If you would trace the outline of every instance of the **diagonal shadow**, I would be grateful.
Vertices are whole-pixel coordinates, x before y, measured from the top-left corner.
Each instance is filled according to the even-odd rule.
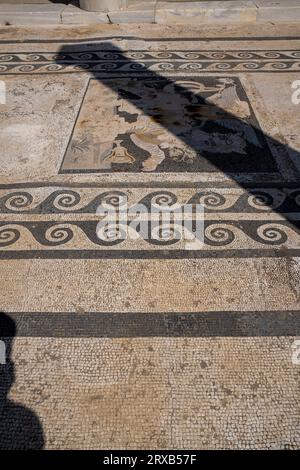
[[[266,208],[278,214],[299,233],[300,204],[299,173],[290,156],[299,157],[298,153],[262,131],[237,75],[217,74],[213,77],[203,74],[199,79],[198,72],[195,77],[178,75],[172,77],[160,75],[147,67],[147,63],[133,61],[120,49],[111,43],[100,43],[90,51],[87,44],[63,45],[56,58],[57,65],[75,66],[77,70],[89,72],[96,82],[104,85],[98,104],[114,107],[114,114],[106,120],[116,117],[124,123],[122,132],[106,139],[110,141],[105,148],[91,144],[99,153],[99,172],[126,172],[169,173],[217,172],[227,176],[255,198],[256,209],[266,212]],[[67,163],[68,149],[60,172],[74,173],[80,172]],[[116,138],[122,148],[116,149]],[[273,193],[264,189],[272,186]],[[114,154],[114,160],[107,155]],[[84,154],[86,148],[80,149]],[[246,210],[241,206],[240,211]]]

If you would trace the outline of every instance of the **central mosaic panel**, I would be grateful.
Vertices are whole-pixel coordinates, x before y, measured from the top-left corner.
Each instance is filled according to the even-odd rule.
[[[90,79],[60,170],[61,173],[100,172],[212,172],[241,173],[274,172],[278,171],[267,142],[261,130],[243,86],[238,77],[213,77],[177,78],[173,80],[162,77],[141,78],[133,77],[102,79]]]

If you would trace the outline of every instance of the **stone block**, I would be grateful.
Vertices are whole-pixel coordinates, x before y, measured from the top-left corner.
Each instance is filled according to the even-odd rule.
[[[162,23],[166,24],[170,23],[191,24],[197,24],[200,22],[222,22],[226,23],[235,22],[252,22],[256,21],[257,9],[253,1],[247,0],[243,1],[222,1],[200,2],[158,2],[156,10],[155,21],[158,23]]]
[[[62,11],[61,19],[63,24],[98,24],[109,23],[109,19],[106,13],[102,12],[95,12],[83,11],[82,9],[78,8],[73,5],[69,5]]]
[[[29,25],[52,24],[61,24],[61,13],[65,7],[65,4],[23,4],[0,4],[0,25]]]
[[[299,0],[276,0],[278,1],[270,0],[255,0],[258,9],[257,16],[257,21],[266,22],[272,21],[273,22],[278,22],[285,21],[296,22],[300,20],[300,4]]]
[[[119,10],[126,7],[127,1],[128,0],[80,0],[80,7],[85,10],[93,12],[105,12],[110,11]]]

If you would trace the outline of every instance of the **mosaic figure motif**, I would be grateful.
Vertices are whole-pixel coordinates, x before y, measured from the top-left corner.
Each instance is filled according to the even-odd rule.
[[[227,172],[252,172],[277,171],[266,140],[261,131],[239,79],[235,77],[201,77],[196,79],[177,79],[173,82],[165,78],[150,79],[124,78],[100,80],[90,80],[61,168],[61,172],[183,172],[219,171],[220,167]]]

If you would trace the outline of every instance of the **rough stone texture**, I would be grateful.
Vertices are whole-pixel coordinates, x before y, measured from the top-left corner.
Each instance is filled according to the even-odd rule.
[[[299,107],[291,102],[292,82],[298,78],[300,53],[299,25],[267,25],[262,26],[188,27],[110,25],[37,29],[5,28],[0,41],[0,80],[6,84],[6,103],[1,104],[0,252],[1,304],[0,336],[6,343],[7,364],[0,364],[0,448],[108,449],[300,449],[299,356],[297,346],[300,336],[299,141]],[[204,204],[206,224],[218,223],[219,230],[208,230],[204,245],[189,251],[185,243],[171,245],[136,239],[118,245],[101,243],[95,236],[96,209],[100,196],[113,199],[119,194],[127,196],[130,205],[142,200],[148,208],[160,199],[184,203],[196,196]],[[208,138],[219,136],[217,154],[201,139],[202,148],[186,149],[178,139],[173,144],[169,134],[177,138],[184,126],[197,124]],[[105,138],[112,140],[109,168],[91,172],[87,162],[89,142]],[[160,153],[165,159],[147,173],[141,164],[152,155],[133,146],[153,140],[153,155],[158,146],[157,135],[166,137]],[[63,161],[73,137],[78,140],[78,125],[84,134],[76,146],[79,172],[64,172]],[[231,122],[222,132],[215,122],[209,133],[203,118],[222,121],[231,112]],[[118,103],[102,104],[111,96],[100,88],[113,78],[110,88],[118,91]],[[263,154],[258,160],[245,135],[260,149],[254,131],[262,133]],[[190,171],[188,161],[192,151],[200,163],[197,171]],[[147,83],[146,76],[156,83],[150,83],[151,101],[138,83]],[[242,168],[226,172],[226,164],[235,157]],[[170,171],[173,159],[182,161],[182,171]],[[148,121],[160,92],[162,105]],[[98,80],[97,94],[88,91],[91,80]],[[106,114],[107,133],[103,134],[101,113]],[[179,131],[172,120],[176,114],[181,117]],[[229,146],[236,140],[238,147],[224,149],[224,138]],[[185,109],[194,110],[188,125]],[[84,121],[91,113],[95,120],[88,126]],[[167,108],[177,103],[177,114]],[[127,76],[126,86],[116,81]],[[234,157],[233,150],[245,150]],[[208,164],[214,154],[214,168]],[[129,167],[134,158],[135,172]]]
[[[96,12],[83,12],[82,9],[78,8],[73,5],[67,5],[63,10],[61,14],[61,20],[62,24],[98,24],[109,23],[108,17],[106,13]]]
[[[48,24],[61,24],[61,13],[66,6],[62,4],[30,4],[2,4],[0,7],[0,25],[7,25],[11,24],[18,25],[33,24],[31,25]]]
[[[151,0],[149,1],[140,1],[128,2],[127,7],[121,11],[109,11],[108,15],[111,22],[114,23],[155,23],[155,16],[156,0]]]
[[[300,18],[300,6],[298,0],[281,0],[277,1],[271,0],[256,0],[255,3],[258,9],[257,12],[257,21],[294,21]]]
[[[12,358],[16,364],[21,364],[11,391],[14,400],[34,411],[43,424],[45,445],[49,449],[150,449],[220,449],[299,449],[299,413],[298,402],[299,373],[290,361],[292,340],[283,338],[253,339],[224,338],[184,339],[157,338],[147,339],[65,339],[19,338],[15,340]],[[35,424],[35,436],[41,433],[40,427]]]
[[[264,8],[262,7],[276,9],[291,8],[295,8],[299,7],[299,3],[298,0],[254,0],[255,5],[259,8]]]
[[[187,23],[196,24],[200,22],[215,22],[256,21],[257,9],[254,3],[246,0],[241,2],[229,1],[197,2],[177,2],[173,4],[168,2],[162,2],[158,1],[155,13],[155,23]]]
[[[85,10],[92,12],[97,12],[101,11],[105,12],[122,9],[124,7],[126,7],[127,1],[128,0],[80,0],[80,7]]]
[[[141,10],[133,11],[135,10],[127,11],[113,11],[107,13],[111,23],[119,24],[122,23],[155,23],[155,14],[154,10]]]
[[[281,1],[257,1],[247,0],[235,1],[183,2],[178,1],[174,2],[135,0],[120,3],[104,2],[100,8],[96,0],[86,0],[84,9],[80,9],[72,5],[54,4],[48,3],[44,4],[6,5],[0,4],[0,24],[4,25],[49,24],[96,24],[109,22],[114,23],[171,23],[187,24],[223,23],[228,25],[232,22],[243,22],[244,24],[258,22],[260,23],[274,21],[282,23],[289,21],[295,21],[300,18],[300,7],[297,0]]]
[[[166,260],[162,262],[158,260],[83,260],[66,260],[62,261],[52,260],[8,261],[5,270],[3,304],[4,311],[8,311],[13,303],[15,311],[40,311],[39,303],[43,301],[43,311],[105,311],[167,312],[231,311],[296,310],[299,306],[299,258],[289,261],[284,259],[242,260],[237,264],[232,260],[219,261],[211,260]],[[63,285],[66,270],[68,274],[68,296]],[[91,278],[96,280],[86,289],[82,288]],[[174,297],[174,285],[178,286],[179,293]],[[167,284],[163,279],[172,279]],[[151,290],[146,289],[147,285],[151,285]],[[30,277],[25,275],[31,273]]]

